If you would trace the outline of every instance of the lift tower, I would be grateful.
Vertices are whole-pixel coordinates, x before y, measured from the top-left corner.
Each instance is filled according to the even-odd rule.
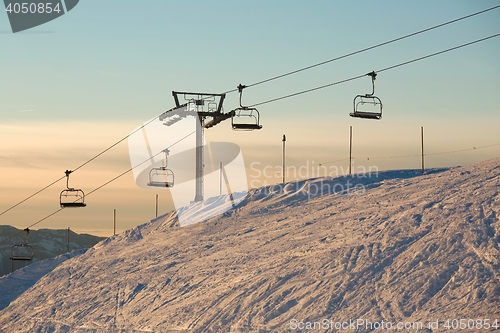
[[[164,125],[168,126],[189,116],[197,118],[199,122],[196,127],[196,181],[194,202],[203,201],[204,197],[203,189],[204,167],[204,129],[208,129],[233,116],[233,112],[223,113],[222,105],[225,98],[225,94],[198,93],[172,91],[176,107],[163,113],[159,116],[159,120],[164,122]]]

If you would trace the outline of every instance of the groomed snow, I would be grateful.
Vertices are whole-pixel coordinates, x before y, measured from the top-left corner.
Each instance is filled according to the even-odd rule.
[[[175,212],[103,241],[83,254],[63,262],[0,312],[0,332],[292,332],[294,323],[327,320],[344,321],[360,319],[390,322],[440,320],[460,318],[500,320],[500,244],[500,158],[466,167],[440,170],[421,176],[415,171],[387,172],[360,178],[316,179],[251,191],[237,208],[203,222],[180,227]],[[210,207],[205,203],[202,211],[209,216]],[[352,182],[354,189],[344,190],[348,181]],[[359,328],[355,332],[368,332],[374,330]],[[228,202],[226,197],[212,202]]]

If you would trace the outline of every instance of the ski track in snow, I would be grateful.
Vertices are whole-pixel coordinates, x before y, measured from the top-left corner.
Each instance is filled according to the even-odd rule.
[[[324,319],[346,320],[364,318],[374,321],[425,321],[430,319],[477,318],[500,319],[500,221],[500,158],[465,167],[434,170],[420,177],[416,170],[383,172],[367,177],[319,178],[253,190],[236,208],[203,222],[181,227],[174,212],[103,241],[79,256],[62,262],[0,312],[0,332],[290,332],[290,320],[317,321]],[[345,187],[347,181],[365,185],[366,191],[330,191],[337,183]],[[207,217],[212,215],[206,201],[198,207]],[[225,197],[211,202],[230,202]],[[368,328],[355,332],[371,332]]]

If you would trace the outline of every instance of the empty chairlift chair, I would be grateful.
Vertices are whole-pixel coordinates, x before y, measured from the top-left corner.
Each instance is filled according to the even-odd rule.
[[[232,111],[231,124],[233,130],[248,130],[246,131],[255,130],[259,130],[263,127],[260,124],[260,115],[257,109],[245,106],[242,106],[241,100],[242,98],[242,90],[247,87],[241,84],[237,87],[240,94],[239,101],[240,107]]]
[[[28,261],[32,261],[32,260],[34,256],[34,252],[33,248],[29,245],[28,244],[28,238],[29,230],[28,228],[24,229],[24,230],[26,234],[26,240],[24,244],[17,244],[12,246],[11,249],[10,257],[11,263],[12,268],[11,269],[13,273],[14,269],[14,262],[17,261],[27,262]]]
[[[153,187],[159,187],[170,188],[174,187],[174,175],[173,171],[167,168],[168,164],[168,159],[169,149],[164,149],[165,157],[165,167],[152,168],[149,173],[149,181],[146,185]]]
[[[69,175],[73,172],[70,170],[66,170],[65,172],[67,179],[67,189],[63,190],[60,194],[60,208],[73,208],[86,207],[85,200],[85,196],[84,192],[80,189],[70,188],[69,185]]]
[[[358,95],[354,98],[353,104],[354,106],[354,111],[349,115],[352,117],[367,119],[373,119],[378,120],[382,118],[382,103],[380,99],[374,95],[374,82],[377,74],[374,71],[365,75],[371,76],[372,82],[372,94]]]

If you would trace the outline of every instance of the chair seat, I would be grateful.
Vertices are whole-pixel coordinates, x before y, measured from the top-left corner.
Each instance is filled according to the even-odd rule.
[[[262,129],[262,125],[254,124],[233,124],[232,127],[233,129],[237,129],[254,130],[258,130]]]
[[[11,260],[29,261],[33,260],[32,259],[32,257],[25,256],[27,257],[21,256],[11,256],[10,259]]]
[[[60,203],[61,208],[73,208],[82,207],[86,207],[86,204],[81,202],[73,202],[63,203],[64,202]]]
[[[381,113],[367,112],[353,112],[355,113],[350,113],[350,116],[353,117],[368,119],[374,119],[378,120],[381,119]]]
[[[147,183],[148,186],[157,187],[161,187],[170,188],[174,187],[174,183],[172,182],[164,182],[152,181]]]

